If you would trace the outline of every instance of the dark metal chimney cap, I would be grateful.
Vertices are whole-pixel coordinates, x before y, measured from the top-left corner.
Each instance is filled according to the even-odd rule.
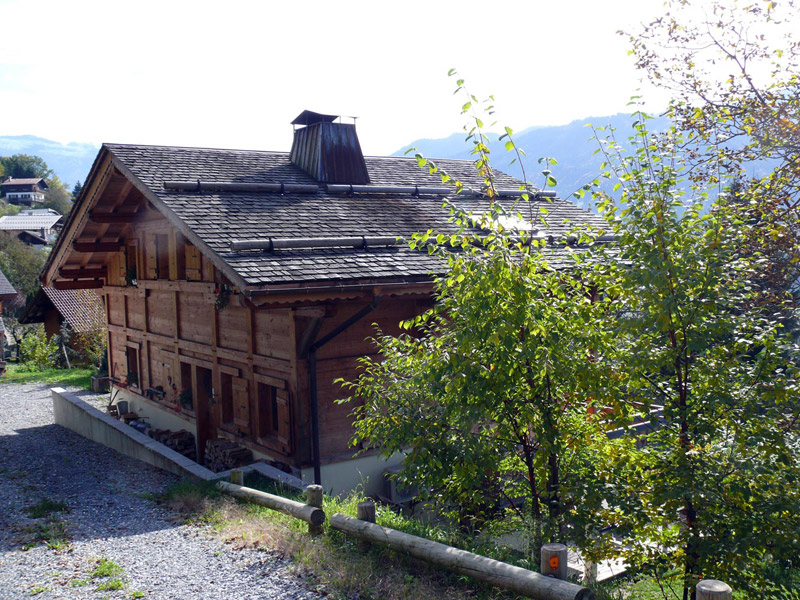
[[[304,110],[290,123],[293,125],[303,125],[307,126],[321,122],[325,122],[329,123],[340,117],[336,115],[331,115],[314,112],[315,111]]]

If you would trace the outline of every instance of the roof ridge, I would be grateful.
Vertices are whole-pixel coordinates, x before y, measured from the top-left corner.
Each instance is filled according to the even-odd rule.
[[[129,143],[105,142],[101,146],[110,149],[117,147],[130,148],[143,148],[181,150],[200,150],[224,152],[257,153],[279,155],[289,155],[290,151],[266,150],[235,148],[205,147],[207,146],[185,146]]]

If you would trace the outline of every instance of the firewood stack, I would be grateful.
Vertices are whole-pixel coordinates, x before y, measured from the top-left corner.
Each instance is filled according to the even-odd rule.
[[[197,462],[197,454],[194,435],[190,432],[185,430],[176,431],[156,429],[152,429],[147,433],[155,440],[178,452],[193,461]]]
[[[243,447],[236,443],[225,439],[207,440],[205,452],[205,466],[214,472],[218,472],[243,466],[252,463],[254,460],[252,451]]]

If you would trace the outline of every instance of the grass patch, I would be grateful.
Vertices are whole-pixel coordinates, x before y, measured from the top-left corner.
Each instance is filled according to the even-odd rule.
[[[103,557],[97,561],[97,566],[90,574],[90,578],[94,579],[106,577],[115,577],[123,574],[123,568],[118,564]]]
[[[58,519],[50,518],[45,523],[37,523],[26,530],[32,537],[31,543],[25,545],[23,549],[26,549],[43,544],[56,551],[62,550],[69,547],[69,538],[66,523]]]
[[[100,583],[96,587],[96,591],[110,591],[121,590],[125,587],[125,582],[119,578],[112,578]]]
[[[37,586],[30,589],[29,593],[33,596],[49,591],[49,588],[44,586]]]
[[[183,481],[168,492],[166,502],[170,508],[180,511],[184,519],[195,522],[209,523],[213,532],[232,546],[258,548],[293,558],[297,572],[310,588],[334,598],[402,600],[409,598],[436,598],[440,600],[497,600],[515,598],[511,594],[376,545],[366,553],[358,551],[358,540],[328,528],[325,535],[313,538],[308,535],[306,523],[257,505],[240,502],[215,490],[202,501],[197,500],[209,486]],[[468,541],[455,530],[425,524],[399,515],[380,505],[377,510],[377,523],[459,547],[469,546]],[[271,493],[303,501],[303,495],[282,487],[256,474],[247,474],[245,485]],[[354,494],[344,499],[326,497],[324,509],[328,515],[338,512],[355,516],[357,503],[364,498]],[[193,508],[201,510],[200,514],[187,514],[182,511]]]
[[[91,376],[95,371],[89,368],[58,369],[54,368],[42,369],[36,369],[26,364],[18,364],[8,363],[6,375],[0,378],[0,383],[26,384],[31,383],[41,383],[49,385],[59,385],[71,387],[80,387],[86,389],[91,389]]]
[[[145,593],[141,591],[134,591],[129,594],[130,599],[131,598],[143,598],[145,597]]]
[[[55,512],[68,512],[69,508],[66,503],[59,501],[55,501],[48,499],[43,499],[33,505],[25,508],[24,511],[30,518],[41,518],[46,517]]]

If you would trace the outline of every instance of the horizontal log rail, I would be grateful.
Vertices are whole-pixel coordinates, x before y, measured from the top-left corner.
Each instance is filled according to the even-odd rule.
[[[590,589],[465,551],[375,524],[336,513],[330,517],[330,527],[366,541],[387,546],[396,551],[406,553],[412,556],[494,585],[537,600],[594,600],[595,593]]]
[[[216,484],[217,489],[234,497],[254,503],[283,513],[306,522],[314,526],[321,526],[325,520],[325,514],[322,509],[278,496],[232,483],[221,481]]]

